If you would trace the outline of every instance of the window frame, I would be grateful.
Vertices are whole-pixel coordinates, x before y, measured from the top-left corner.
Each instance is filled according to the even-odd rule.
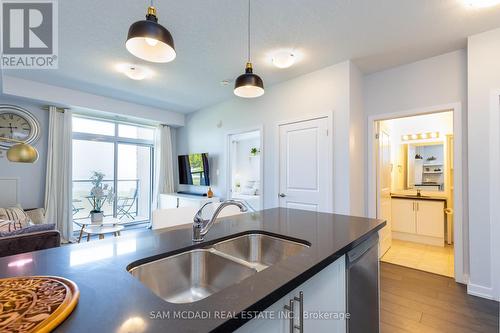
[[[154,129],[156,128],[154,126],[150,126],[125,122],[103,118],[93,117],[77,114],[73,114],[72,118],[78,118],[89,119],[114,124],[114,135],[112,136],[72,131],[72,141],[77,140],[103,142],[113,143],[114,147],[113,166],[113,185],[114,189],[118,189],[118,181],[117,177],[118,173],[118,145],[123,144],[141,146],[150,148],[150,183],[151,185],[149,191],[150,201],[148,209],[149,213],[149,220],[131,222],[126,224],[129,225],[140,223],[150,223],[152,216],[152,202],[154,190],[154,171],[155,161],[154,140],[149,140],[120,137],[118,136],[119,132],[118,128],[120,124],[124,124],[139,127]],[[115,198],[113,205],[113,216],[116,216],[117,212],[117,198]]]

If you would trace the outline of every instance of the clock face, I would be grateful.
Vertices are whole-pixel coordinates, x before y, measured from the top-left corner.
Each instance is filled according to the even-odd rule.
[[[11,139],[24,142],[30,144],[34,143],[39,138],[40,132],[40,125],[37,119],[28,111],[19,107],[11,105],[0,105],[0,145],[0,149],[8,149],[16,143],[12,142],[1,140],[1,138]]]
[[[32,130],[32,126],[27,119],[22,116],[18,114],[5,112],[0,114],[0,137],[14,139],[22,141],[26,141],[29,137]]]

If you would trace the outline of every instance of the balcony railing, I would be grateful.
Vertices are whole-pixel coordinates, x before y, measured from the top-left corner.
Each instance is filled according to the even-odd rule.
[[[149,207],[140,207],[141,200],[140,179],[117,179],[117,188],[114,189],[115,193],[115,199],[110,203],[106,202],[102,209],[105,216],[112,216],[120,219],[124,223],[142,222],[149,220]],[[90,194],[92,186],[92,180],[84,179],[73,180],[73,219],[76,220],[88,218],[92,209],[92,200]],[[104,179],[103,183],[114,187],[114,179]],[[140,214],[141,211],[146,212],[145,214]]]

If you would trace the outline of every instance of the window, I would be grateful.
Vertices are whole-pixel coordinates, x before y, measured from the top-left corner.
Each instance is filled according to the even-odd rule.
[[[153,165],[153,144],[155,128],[130,124],[124,124],[112,121],[74,116],[73,124],[73,216],[75,220],[88,218],[92,209],[92,198],[90,194],[92,183],[90,179],[94,172],[104,173],[103,183],[112,188],[114,196],[101,207],[105,216],[113,216],[125,223],[131,223],[146,222],[150,220],[151,210]]]

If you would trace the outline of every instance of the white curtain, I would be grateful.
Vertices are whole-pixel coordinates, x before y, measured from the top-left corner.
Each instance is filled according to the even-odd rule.
[[[53,106],[49,106],[49,120],[48,143],[47,161],[45,198],[46,220],[56,224],[56,228],[60,231],[63,242],[70,242],[74,240],[73,235],[72,205],[72,115],[70,110],[62,111]]]
[[[155,165],[154,188],[152,208],[155,209],[159,208],[159,195],[162,193],[172,193],[174,190],[173,163],[172,133],[170,127],[165,125],[160,125],[156,130],[154,151],[155,157]]]

